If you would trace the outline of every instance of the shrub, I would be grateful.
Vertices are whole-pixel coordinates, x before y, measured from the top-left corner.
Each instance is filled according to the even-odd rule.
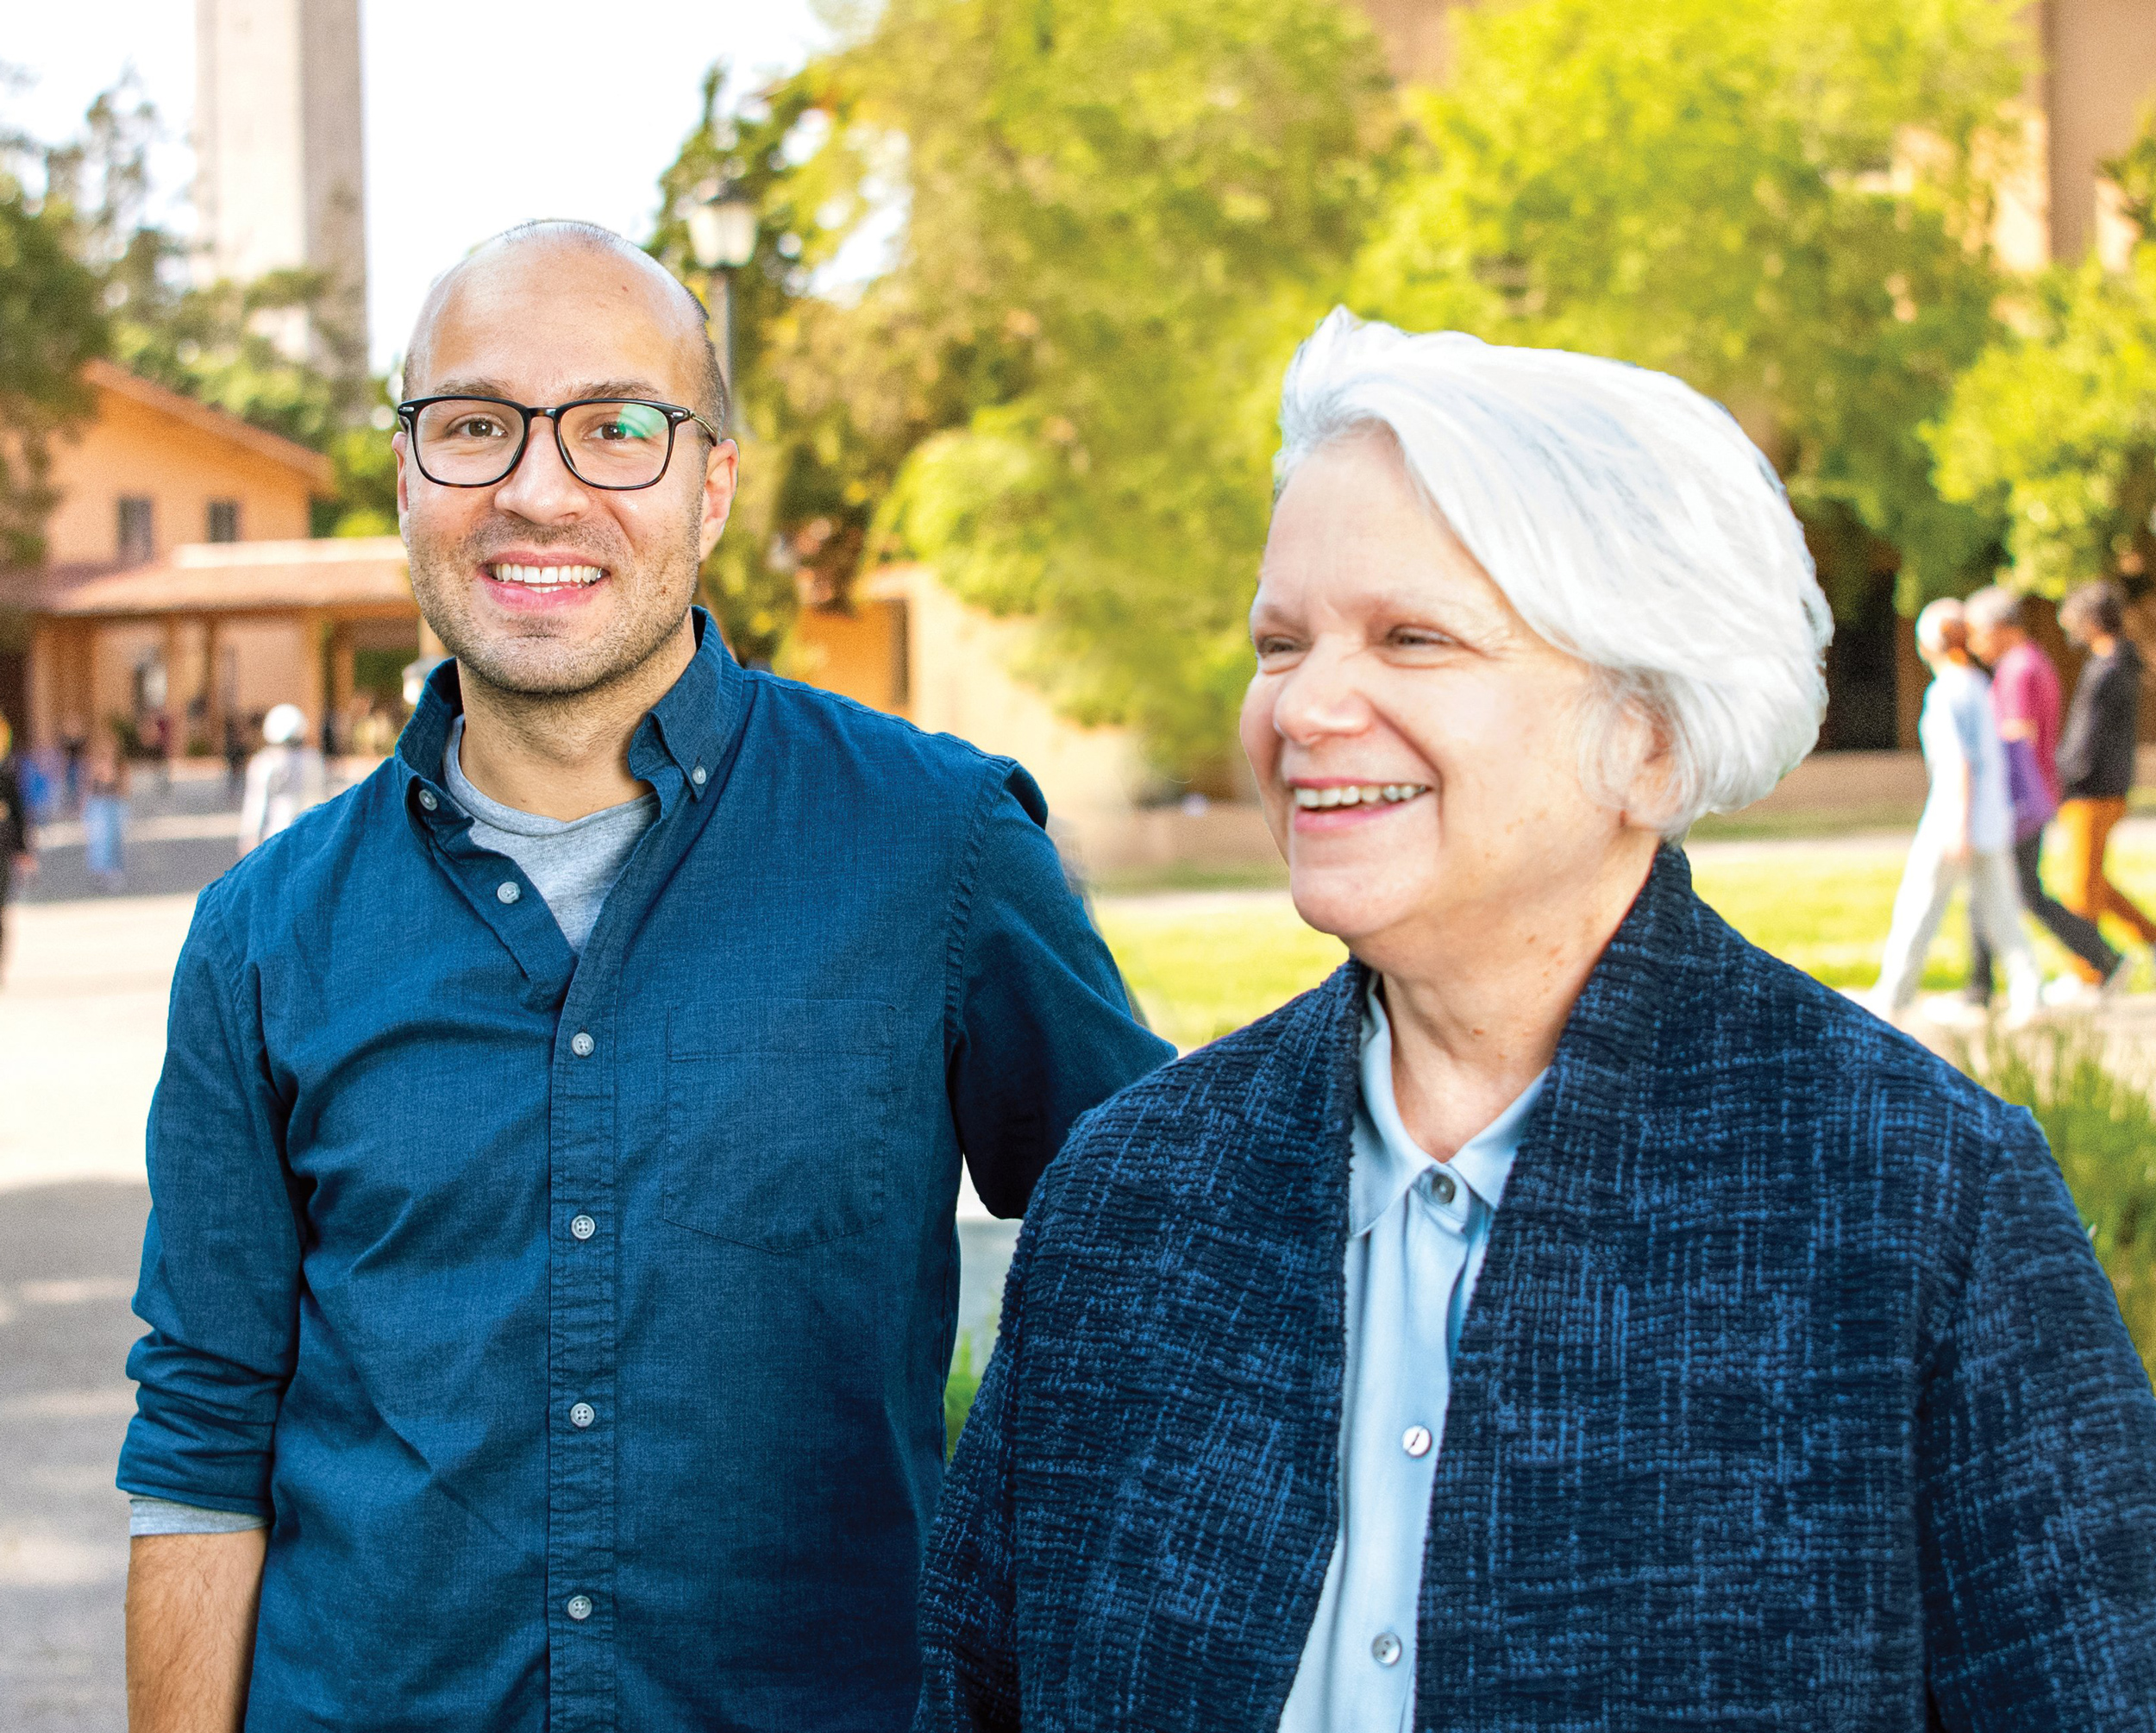
[[[2147,1092],[2111,1067],[2104,1038],[2085,1024],[2015,1037],[1994,1034],[1954,1055],[1960,1068],[2003,1099],[2029,1108],[2049,1140],[2100,1260],[2114,1284],[2127,1328],[2153,1378],[2156,1378],[2156,1110]]]

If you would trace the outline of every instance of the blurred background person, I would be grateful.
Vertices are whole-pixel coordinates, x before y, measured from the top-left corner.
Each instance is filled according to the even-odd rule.
[[[1920,986],[1927,949],[1956,888],[1968,884],[1971,917],[2008,976],[2009,1018],[2026,1020],[2040,1006],[2041,975],[2021,920],[2013,856],[2013,816],[2004,751],[1993,716],[1989,681],[1970,658],[1966,618],[1960,601],[1940,598],[1921,612],[1915,625],[1918,650],[1934,675],[1923,700],[1919,732],[1930,788],[1897,893],[1880,976],[1870,1001],[1877,1014],[1892,1020],[1908,1008]]]
[[[128,811],[130,769],[116,735],[109,729],[101,731],[89,748],[85,758],[82,815],[85,835],[87,871],[102,890],[115,893],[123,888],[125,836]]]
[[[2091,923],[2108,913],[2127,925],[2143,945],[2156,945],[2156,925],[2109,879],[2105,869],[2109,835],[2124,813],[2134,777],[2142,660],[2123,633],[2124,596],[2116,585],[2104,581],[2085,586],[2069,595],[2060,609],[2060,624],[2070,641],[2090,654],[2073,693],[2057,757],[2064,797],[2057,817],[2065,845],[2061,901]],[[2077,956],[2074,966],[2083,983],[2095,984],[2108,976]]]
[[[244,794],[247,771],[250,757],[248,727],[237,714],[228,713],[222,719],[221,748],[226,768],[228,796],[235,800],[241,799]]]
[[[2046,830],[2062,799],[2056,757],[2060,728],[2061,692],[2057,673],[2047,654],[2027,634],[2021,595],[1997,584],[1971,594],[1964,603],[1970,651],[1990,672],[1992,711],[2005,756],[2014,822],[2013,857],[2021,905],[2087,969],[2090,980],[2109,983],[2126,973],[2125,959],[2105,941],[2096,924],[2048,895],[2039,870]],[[1989,1005],[1994,983],[1993,958],[1971,903],[1970,999],[1977,1006]],[[2068,990],[2053,996],[2060,1003],[2091,989],[2078,975],[2052,984]]]
[[[14,750],[10,724],[0,715],[0,970],[4,968],[6,951],[6,914],[16,877],[28,877],[35,870],[30,805],[25,788],[25,767]]]
[[[71,816],[79,813],[84,787],[84,773],[90,742],[89,731],[78,718],[70,717],[64,725],[61,743],[62,769],[61,775],[63,810]]]
[[[238,839],[238,851],[241,856],[291,825],[298,815],[325,798],[326,769],[323,753],[307,742],[308,720],[298,706],[287,703],[276,706],[264,718],[262,731],[265,744],[248,763]]]

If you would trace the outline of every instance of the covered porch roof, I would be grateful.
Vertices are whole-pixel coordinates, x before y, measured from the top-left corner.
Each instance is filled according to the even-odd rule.
[[[55,570],[25,589],[20,603],[29,613],[47,618],[93,622],[150,621],[186,617],[331,613],[346,617],[417,618],[404,546],[398,537],[388,537],[184,545],[153,563],[86,573]]]

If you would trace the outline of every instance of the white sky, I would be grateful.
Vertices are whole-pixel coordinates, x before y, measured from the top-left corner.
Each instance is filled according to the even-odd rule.
[[[429,280],[480,239],[527,217],[581,217],[644,239],[656,209],[656,181],[696,120],[703,72],[714,59],[728,60],[736,90],[754,74],[791,71],[829,38],[806,0],[361,0],[371,350],[378,366],[398,354]],[[184,201],[192,162],[184,141],[194,95],[194,9],[188,0],[97,0],[94,5],[41,5],[10,0],[0,58],[34,80],[6,98],[6,116],[37,137],[52,141],[72,134],[87,104],[131,63],[174,139],[156,164],[161,196]],[[439,162],[445,134],[425,124],[431,104],[472,97],[451,110],[462,167],[452,175]]]

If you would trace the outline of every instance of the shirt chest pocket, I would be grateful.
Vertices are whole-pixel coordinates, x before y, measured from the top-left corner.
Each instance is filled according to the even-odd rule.
[[[858,998],[772,1001],[718,1027],[670,1019],[667,1084],[667,1140],[661,1209],[667,1221],[713,1238],[773,1252],[793,1251],[865,1232],[882,1217],[890,1144],[889,1117],[895,1094],[893,1007]]]

